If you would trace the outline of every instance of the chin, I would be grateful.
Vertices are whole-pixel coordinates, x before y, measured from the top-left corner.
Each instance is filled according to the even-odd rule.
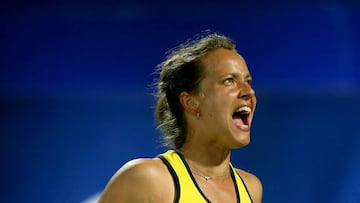
[[[241,148],[247,146],[249,143],[250,145],[250,135],[248,134],[246,135],[241,135],[236,141],[236,147],[234,148]]]

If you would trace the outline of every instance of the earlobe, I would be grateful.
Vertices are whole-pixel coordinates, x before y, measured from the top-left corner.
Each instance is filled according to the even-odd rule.
[[[194,115],[200,114],[198,108],[199,104],[195,97],[191,95],[188,92],[184,91],[182,92],[181,92],[179,96],[180,102],[185,110],[186,111]]]

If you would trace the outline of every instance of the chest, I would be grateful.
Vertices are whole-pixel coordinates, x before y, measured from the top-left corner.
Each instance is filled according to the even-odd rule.
[[[240,201],[240,199],[238,191],[236,186],[233,181],[230,177],[229,177],[225,179],[213,180],[205,180],[201,178],[194,178],[198,187],[199,192],[203,195],[204,199],[208,202],[215,203],[221,203],[225,202],[230,203],[236,203]]]

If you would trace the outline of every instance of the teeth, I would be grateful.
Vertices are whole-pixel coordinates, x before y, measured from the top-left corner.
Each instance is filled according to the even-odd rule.
[[[244,106],[236,110],[236,112],[245,113],[249,114],[251,112],[251,108],[247,106]]]

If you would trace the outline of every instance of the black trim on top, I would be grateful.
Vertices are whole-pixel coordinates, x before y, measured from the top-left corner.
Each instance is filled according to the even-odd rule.
[[[207,203],[211,203],[211,202],[205,195],[202,191],[198,184],[197,183],[191,171],[189,166],[186,161],[184,157],[180,152],[176,151],[175,151],[181,159],[187,170],[187,171],[191,178],[199,193],[200,193]]]
[[[240,203],[241,199],[240,200],[240,195],[237,183],[234,172],[231,166],[230,167],[230,174],[233,181],[233,183],[234,185],[237,198],[237,203]]]
[[[199,192],[208,203],[212,203],[211,202],[205,195],[202,191],[198,184],[197,183],[192,173],[188,164],[185,159],[185,158],[180,152],[176,151],[175,151],[179,156],[183,162],[194,184],[198,190]],[[230,164],[229,167],[229,168],[231,176],[235,189],[237,199],[237,203],[240,203],[241,199],[240,198],[240,194],[238,188],[238,187],[233,170]],[[245,187],[246,189],[246,186]],[[251,197],[250,198],[251,200]]]
[[[166,166],[172,177],[174,182],[175,192],[174,203],[178,203],[180,198],[180,185],[178,177],[175,171],[169,162],[161,155],[158,156],[158,157]]]
[[[242,182],[249,197],[251,201],[251,203],[253,203],[252,197],[251,196],[245,183],[240,174],[237,172],[237,174]]]

